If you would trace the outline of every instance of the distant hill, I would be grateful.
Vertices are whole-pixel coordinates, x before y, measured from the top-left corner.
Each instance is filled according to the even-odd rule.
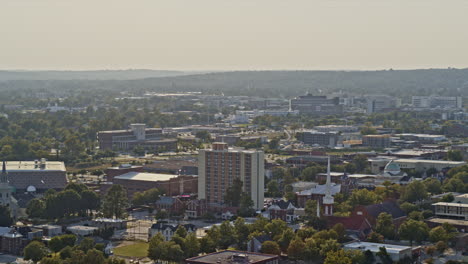
[[[143,70],[121,71],[63,72],[54,72],[37,74],[42,78],[49,76],[49,80],[32,81],[34,75],[29,75],[27,79],[0,82],[0,89],[74,89],[93,90],[102,89],[120,91],[124,90],[139,93],[150,91],[197,91],[230,95],[255,95],[267,97],[290,97],[304,94],[308,92],[315,94],[324,94],[340,91],[357,94],[386,94],[404,97],[411,95],[431,95],[429,94],[468,96],[468,69],[425,69],[421,70],[352,71],[247,71],[203,73],[152,71]],[[157,75],[147,78],[150,74]],[[73,76],[77,77],[71,80]]]
[[[270,96],[293,96],[300,95],[310,92],[314,94],[336,92],[342,91],[359,94],[378,93],[403,96],[409,94],[416,94],[427,95],[431,94],[450,95],[468,95],[468,69],[429,69],[425,70],[397,70],[375,71],[249,71],[227,72],[171,77],[153,78],[128,81],[134,89],[169,90],[221,92],[225,94],[236,94]]]
[[[194,74],[190,72],[177,71],[134,69],[136,70],[107,70],[85,71],[0,71],[0,81],[13,80],[127,80],[157,77],[179,76],[181,75]]]

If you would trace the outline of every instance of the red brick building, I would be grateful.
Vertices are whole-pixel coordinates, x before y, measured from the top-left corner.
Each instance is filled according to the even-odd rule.
[[[381,203],[365,206],[357,206],[351,214],[351,216],[362,216],[366,218],[372,226],[376,226],[376,221],[378,217],[381,213],[387,213],[391,215],[393,220],[394,225],[398,228],[405,220],[407,217],[403,210],[399,206],[395,201],[391,200],[387,200]]]
[[[167,196],[175,196],[185,194],[194,194],[198,192],[198,177],[196,176],[165,174],[161,174],[138,172],[133,171],[114,177],[113,180],[113,184],[119,184],[125,187],[127,190],[129,197],[132,197],[135,192],[142,192],[153,188],[157,188],[163,190]]]

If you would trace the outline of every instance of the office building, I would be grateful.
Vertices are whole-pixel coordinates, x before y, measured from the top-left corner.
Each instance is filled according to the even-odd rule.
[[[297,139],[307,145],[316,145],[328,147],[334,147],[337,145],[339,138],[339,134],[336,132],[324,132],[310,131],[307,131],[303,132],[298,132],[297,135]]]
[[[390,135],[364,135],[362,139],[362,144],[367,147],[381,149],[390,147],[391,142]]]
[[[459,109],[463,108],[463,106],[462,97],[457,97],[437,96],[412,96],[412,103],[414,107],[419,108],[454,108]]]
[[[5,171],[6,171],[9,184],[17,190],[15,191],[27,191],[33,189],[39,191],[43,191],[49,189],[64,189],[68,182],[66,175],[66,169],[63,161],[47,161],[44,159],[40,160],[32,161],[9,161],[5,162]],[[35,187],[33,188],[27,188],[29,187]]]
[[[100,149],[103,150],[130,151],[137,147],[141,147],[150,151],[174,151],[177,147],[177,139],[163,138],[162,128],[146,128],[146,124],[131,124],[130,129],[124,130],[99,131],[97,135]]]
[[[228,187],[232,185],[235,178],[240,179],[243,183],[243,192],[249,194],[254,204],[255,209],[262,209],[264,201],[264,155],[263,151],[255,150],[249,150],[229,148],[226,143],[214,143],[211,149],[205,149],[199,150],[199,166],[198,199],[206,199],[208,204],[224,204],[224,196]]]
[[[291,99],[290,104],[291,111],[298,111],[302,114],[327,115],[343,114],[343,106],[339,104],[339,97],[329,99],[325,96],[315,96],[308,94],[303,96],[299,96],[293,99]]]
[[[386,95],[373,95],[375,96],[370,96],[366,99],[367,105],[367,112],[368,114],[375,113],[379,113],[393,111],[397,109],[401,106],[401,99]]]
[[[447,203],[449,202],[440,202],[433,204],[434,208],[434,212],[437,217],[442,217],[455,219],[464,220],[468,220],[468,204],[464,203],[453,202]]]

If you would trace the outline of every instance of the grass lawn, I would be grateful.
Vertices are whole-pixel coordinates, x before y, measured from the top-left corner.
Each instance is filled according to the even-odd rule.
[[[119,247],[113,249],[115,255],[127,257],[147,257],[148,243],[142,242],[138,242],[140,243],[137,243],[125,246]]]

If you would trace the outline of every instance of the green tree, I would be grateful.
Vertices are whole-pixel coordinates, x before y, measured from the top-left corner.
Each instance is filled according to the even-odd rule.
[[[148,253],[148,257],[153,260],[155,261],[160,260],[163,258],[161,257],[167,253],[163,251],[166,249],[162,245],[165,239],[161,233],[157,233],[156,235],[151,238],[149,242]]]
[[[451,161],[463,161],[463,155],[461,151],[459,150],[449,150],[447,154],[447,159]]]
[[[43,200],[36,198],[34,199],[32,199],[27,205],[26,212],[30,218],[39,218],[44,216],[45,208],[45,204]]]
[[[288,258],[294,260],[302,260],[304,257],[304,250],[305,246],[304,242],[300,239],[295,239],[291,241],[287,249]]]
[[[388,253],[385,247],[380,247],[379,250],[380,251],[376,253],[376,256],[378,256],[382,262],[384,264],[392,264],[393,262],[390,255]]]
[[[48,246],[51,250],[55,252],[59,252],[61,250],[66,246],[64,245],[63,245],[62,241],[60,237],[61,236],[54,236],[49,242]]]
[[[426,223],[410,219],[400,225],[398,233],[402,239],[409,240],[411,245],[412,245],[413,241],[417,241],[419,243],[427,239],[429,229]]]
[[[245,217],[249,217],[254,215],[255,214],[255,210],[253,209],[254,203],[250,196],[246,192],[242,193],[240,200],[240,207],[238,212],[240,216]]]
[[[352,262],[351,258],[347,255],[343,249],[336,251],[332,251],[328,252],[324,261],[324,264],[352,264]]]
[[[226,193],[224,197],[224,202],[229,205],[232,206],[239,206],[242,193],[242,188],[243,184],[241,180],[240,179],[236,177],[233,181],[232,185],[230,186],[226,189]]]
[[[127,197],[127,193],[124,187],[116,184],[111,187],[105,196],[103,202],[102,207],[102,211],[105,217],[112,218],[123,218],[126,214],[125,210],[129,205]]]
[[[200,252],[205,253],[210,253],[215,251],[216,249],[216,245],[215,243],[210,237],[206,236],[199,239],[200,245]]]
[[[0,226],[8,227],[12,225],[13,224],[13,220],[11,216],[11,213],[9,207],[4,206],[0,205]]]
[[[360,173],[364,172],[364,170],[368,167],[369,163],[367,158],[368,157],[362,154],[357,154],[353,159],[352,163],[353,163],[355,167],[357,172]]]
[[[435,246],[427,246],[425,252],[426,250],[426,254],[430,255],[432,257],[437,250]]]
[[[83,210],[90,210],[88,211],[97,210],[100,206],[100,199],[97,193],[91,190],[84,190],[81,194],[81,206]]]
[[[288,248],[288,247],[293,239],[295,238],[295,235],[292,229],[289,228],[285,230],[276,242],[279,244],[283,252],[287,252]]]
[[[58,258],[54,257],[46,257],[42,259],[41,259],[40,263],[43,264],[60,264],[64,263]]]
[[[169,217],[169,213],[164,209],[163,209],[161,210],[160,210],[156,213],[155,218],[157,220],[167,219]]]
[[[339,242],[341,242],[345,240],[346,230],[343,224],[341,223],[336,223],[332,228],[337,234],[338,235],[337,238]]]
[[[356,189],[354,190],[353,190],[349,199],[349,202],[352,207],[354,207],[358,205],[369,205],[377,203],[381,199],[372,191],[370,191],[366,189]]]
[[[184,238],[186,237],[188,233],[186,229],[183,225],[179,225],[179,226],[176,230],[175,235],[179,235],[177,236]]]
[[[200,139],[204,142],[206,143],[211,142],[211,134],[207,131],[198,131],[197,133],[196,131],[195,137]]]
[[[423,181],[423,182],[428,192],[432,194],[438,194],[442,192],[442,186],[439,180],[438,180],[434,178],[428,178]]]
[[[247,246],[247,242],[250,231],[248,226],[245,222],[245,218],[239,217],[234,221],[234,231],[236,243],[237,245],[240,249],[245,250]]]
[[[375,231],[379,233],[385,237],[387,239],[393,239],[395,234],[395,226],[394,226],[392,217],[390,214],[383,212],[384,213],[380,213],[377,219]]]
[[[230,223],[229,221],[225,221],[220,225],[219,229],[220,237],[219,242],[219,246],[224,249],[228,248],[230,246],[235,243],[234,229]]]
[[[200,243],[195,234],[196,233],[189,233],[186,238],[185,243],[185,254],[187,258],[193,257],[198,255],[200,251]]]
[[[281,195],[281,193],[279,189],[279,185],[277,181],[275,180],[271,180],[267,185],[268,193],[267,193],[269,197],[280,197]]]
[[[47,250],[46,246],[42,243],[38,241],[33,241],[27,245],[24,249],[24,259],[27,260],[32,260],[35,264],[47,255]]]
[[[400,207],[406,214],[410,214],[411,212],[416,211],[419,209],[417,205],[407,202],[405,202],[401,204]]]
[[[427,190],[425,185],[420,181],[414,181],[409,184],[408,184],[404,190],[403,196],[402,199],[403,201],[412,202],[418,202],[423,200],[427,198],[428,196]]]
[[[444,253],[444,252],[448,247],[446,243],[447,242],[442,241],[438,241],[440,242],[437,242],[435,246],[440,253]]]
[[[301,173],[300,178],[304,181],[312,181],[316,180],[316,175],[324,170],[319,166],[311,166],[313,167],[308,167],[304,169]]]
[[[88,250],[84,258],[84,263],[89,264],[101,264],[106,262],[103,252],[95,249],[91,249],[89,250]]]
[[[285,230],[289,228],[286,222],[282,220],[278,219],[275,219],[273,220],[265,226],[265,230],[270,236],[272,238],[276,240],[278,240]]]
[[[72,257],[72,254],[73,250],[71,246],[67,246],[65,247],[60,251],[59,255],[61,259],[67,259]]]
[[[384,237],[380,234],[376,232],[372,232],[368,235],[367,240],[367,241],[375,243],[383,243],[384,241]]]
[[[332,251],[336,251],[340,248],[340,244],[334,239],[328,239],[318,245],[320,245],[320,252],[319,252],[322,257],[325,257],[328,253]]]
[[[447,242],[448,238],[449,240],[449,235],[448,235],[446,230],[441,226],[439,226],[434,228],[429,231],[429,238],[431,242],[435,243],[439,241]]]
[[[92,238],[86,237],[80,243],[78,247],[81,250],[85,253],[86,253],[90,250],[94,248],[96,244]]]
[[[312,238],[309,238],[305,240],[304,257],[305,259],[310,260],[316,259],[319,258],[320,255],[319,254],[320,248],[316,241]]]
[[[449,194],[443,196],[440,201],[443,202],[447,202],[449,203],[453,201],[454,199],[454,198],[453,194],[449,193]]]
[[[279,255],[281,254],[281,250],[278,244],[274,241],[266,241],[262,243],[261,248],[261,252],[264,253],[268,254]]]

